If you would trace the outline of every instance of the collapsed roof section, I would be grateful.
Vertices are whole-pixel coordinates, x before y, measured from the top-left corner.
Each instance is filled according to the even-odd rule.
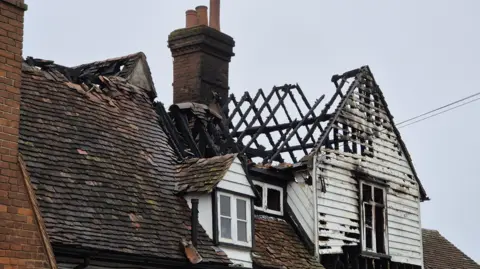
[[[318,134],[324,130],[320,124],[329,118],[326,114],[320,113],[317,109],[324,98],[324,94],[311,105],[303,93],[299,85],[286,85],[279,87],[275,86],[268,94],[261,89],[253,97],[247,91],[238,101],[232,93],[229,98],[229,116],[226,122],[231,135],[235,140],[240,152],[246,154],[251,160],[261,159],[263,164],[275,162],[282,163],[286,162],[295,163],[310,152],[316,143]]]
[[[233,153],[239,153],[246,156],[250,162],[262,168],[269,167],[283,168],[294,167],[303,167],[318,149],[325,148],[366,157],[373,157],[374,143],[372,139],[382,134],[388,136],[387,140],[392,142],[392,150],[405,157],[413,173],[409,176],[420,184],[422,200],[428,199],[416,174],[412,161],[393,119],[383,95],[367,65],[332,77],[336,90],[326,104],[320,108],[324,95],[310,104],[299,85],[276,86],[268,93],[261,89],[253,96],[247,91],[239,99],[232,93],[224,107],[220,108],[218,99],[209,105],[193,103],[174,104],[167,114],[161,104],[157,109],[161,116],[166,133],[170,134],[173,145],[181,158],[203,158]]]

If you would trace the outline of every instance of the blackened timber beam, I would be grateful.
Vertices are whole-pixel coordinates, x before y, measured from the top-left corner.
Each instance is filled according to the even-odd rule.
[[[287,109],[284,102],[281,102],[281,105],[289,122],[291,122],[293,121],[291,117],[290,118],[290,114]],[[290,89],[288,90],[288,94],[292,100],[292,102],[296,100],[295,99],[292,92],[292,89],[298,89],[296,84],[295,88]],[[299,142],[302,140],[298,132],[295,132],[296,137]],[[302,148],[304,152],[305,155],[307,155],[308,151],[304,148]],[[280,95],[277,91],[277,96],[280,100]],[[284,141],[288,142],[291,138],[291,137]],[[272,145],[274,150],[276,150],[276,147]],[[303,120],[304,116],[300,115]],[[282,136],[284,135],[282,134],[284,133],[280,132]],[[301,114],[301,110],[300,113]],[[308,126],[307,127],[308,129]]]
[[[347,80],[344,76],[340,84],[336,89],[335,93],[334,94],[330,100],[325,106],[321,112],[320,116],[318,117],[320,118],[325,115],[326,115],[332,105],[338,96],[338,93],[341,92],[341,91],[345,84]],[[309,135],[313,134],[314,128],[311,128],[313,129],[309,132],[307,134],[303,140],[302,142],[306,142],[308,139],[308,135]],[[326,133],[324,129],[322,132],[322,134]],[[314,125],[318,123],[318,124],[321,122],[315,122]],[[315,142],[318,143],[320,139],[319,140]],[[332,80],[333,82],[333,78],[332,76]]]
[[[290,96],[299,114],[302,119],[306,118],[299,106],[298,103],[295,98],[293,92],[289,92]],[[309,103],[298,84],[297,85],[297,91],[300,95],[304,103],[309,111],[311,108],[311,107]],[[308,134],[309,131],[310,133],[310,127],[307,125],[305,125]],[[315,142],[313,135],[310,135],[309,138],[313,141],[311,142]],[[297,138],[300,144],[302,141],[302,139],[301,139],[298,134]],[[316,117],[315,113],[312,113],[312,115],[315,119]],[[307,154],[309,153],[305,151],[304,153]]]
[[[261,114],[265,108],[266,107],[268,106],[268,102],[274,94],[275,88],[274,88],[267,97],[266,99],[258,110],[255,114],[252,120],[247,126],[245,129],[248,129],[252,127],[255,123],[261,116]],[[243,133],[237,138],[239,142],[240,141],[245,137],[245,134]],[[263,93],[264,92],[260,89],[258,93],[259,94]],[[254,103],[253,102],[252,107],[256,104]],[[238,130],[234,130],[235,133]]]
[[[200,135],[200,141],[204,141],[201,143],[205,143],[208,147],[210,149],[213,151],[214,156],[218,156],[219,154],[219,152],[218,152],[214,142],[210,135],[205,129],[203,125],[200,120],[197,120],[195,123],[194,127],[196,130]],[[204,150],[203,156],[205,156],[206,150],[206,148],[202,149],[203,150]]]
[[[186,141],[190,149],[196,157],[202,157],[200,151],[197,146],[193,137],[190,129],[187,122],[187,119],[185,119],[185,115],[181,112],[177,106],[172,106],[171,109],[172,114],[176,121],[178,127],[182,135]]]
[[[289,90],[287,85],[285,85],[284,89],[283,87],[284,92],[278,103],[275,106],[270,112],[270,114],[265,121],[260,129],[252,136],[250,141],[244,146],[248,149],[256,140],[261,133],[262,131],[275,116],[274,116],[276,112],[280,107],[282,103],[288,95]],[[261,117],[260,113],[254,116],[257,117]],[[296,157],[292,156],[292,159],[296,162],[295,158]],[[274,144],[272,142],[271,146],[273,147]],[[275,120],[277,125],[278,123],[279,122]],[[268,107],[268,102],[266,102],[266,103]],[[241,138],[238,139],[241,140]]]
[[[247,91],[242,98],[240,102],[237,103],[235,98],[233,95],[231,99],[237,110],[238,107],[238,110],[236,111],[239,115],[240,117],[239,124],[243,123],[242,122],[246,125],[244,126],[248,126],[248,123],[245,116],[241,110],[240,108],[243,103],[246,100],[251,100],[250,96],[249,95]],[[258,142],[259,141],[254,141],[255,144],[258,149],[260,146]],[[233,114],[232,115],[233,117]]]
[[[166,111],[164,106],[163,103],[159,102],[155,104],[155,110],[157,114],[159,117],[159,121],[161,121],[161,126],[167,129],[164,131],[168,134],[172,142],[172,146],[182,160],[184,156],[185,157],[183,144],[178,140],[177,133],[178,133],[169,115]]]
[[[309,110],[311,109],[311,107],[309,103],[307,98],[306,97],[303,93],[303,92],[298,84],[297,85],[299,94],[300,94],[302,99]],[[314,128],[319,128],[320,131],[323,132],[323,130],[319,122],[315,125],[314,124]],[[317,117],[315,113],[313,111],[312,116],[316,118]],[[315,138],[312,138],[312,142],[315,142]]]
[[[229,102],[231,102],[233,103],[235,107],[227,120],[227,124],[230,124],[233,119],[238,112],[241,112],[241,107],[245,101],[246,101],[248,96],[248,92],[247,91],[237,103],[235,96],[232,93],[229,98]],[[242,118],[244,117],[242,116],[241,116]]]
[[[320,148],[327,138],[333,126],[334,122],[338,117],[340,114],[342,110],[341,108],[343,108],[348,99],[353,93],[355,89],[359,84],[360,86],[359,79],[363,79],[363,75],[362,77],[360,72],[357,76],[357,77],[349,87],[345,95],[342,99],[330,122],[325,129],[321,136],[317,142],[317,145],[316,145],[314,150]],[[337,92],[340,90],[342,89],[338,89]],[[346,81],[342,80],[342,82]],[[343,88],[343,85],[339,85],[342,86]]]
[[[250,103],[250,107],[245,111],[244,116],[245,118],[249,115],[252,110],[256,109],[256,105],[255,105],[258,99],[263,91],[264,90],[260,89],[259,90],[252,100],[248,99],[246,100]],[[237,132],[241,126],[243,124],[240,122],[234,127],[233,132]],[[249,128],[247,124],[246,129],[248,129]],[[249,96],[247,91],[246,95]],[[233,120],[233,115],[231,115],[231,116]],[[252,127],[254,123],[253,121],[252,125]],[[273,95],[273,92],[270,94]],[[255,110],[254,113],[256,113]]]
[[[305,116],[297,125],[293,131],[290,134],[284,141],[279,148],[274,154],[272,157],[273,160],[274,158],[280,153],[283,148],[292,137],[294,133],[298,133],[298,129],[302,126],[305,120]],[[307,117],[309,117],[321,102],[324,99],[325,95],[323,95],[318,99],[316,101],[313,107],[311,107],[306,116]],[[305,143],[300,144],[300,146],[303,148],[301,149],[305,149]]]
[[[270,144],[272,145],[274,144],[273,140],[274,141],[270,133],[265,133],[266,136]],[[255,101],[252,106],[252,109],[255,114],[259,113],[257,107],[256,109]],[[261,127],[265,125],[261,116],[260,118],[259,116],[258,121]],[[262,90],[260,90],[258,94],[264,98],[265,100],[265,97]],[[258,149],[259,147],[257,142],[257,144],[256,143]],[[267,103],[267,107],[268,109],[268,105]],[[248,95],[248,92],[247,93]],[[256,142],[256,139],[255,140]]]
[[[285,141],[285,140],[287,136],[293,128],[293,126],[289,126],[285,133],[282,133],[276,144],[273,147],[271,151],[271,153],[268,157],[264,158],[263,162],[264,164],[268,163],[270,159],[273,159],[272,156],[277,150],[278,152],[278,148],[283,141]],[[283,159],[280,154],[278,158],[282,160],[283,163]]]
[[[290,123],[286,123],[280,124],[273,126],[268,126],[264,128],[262,133],[269,133],[282,130],[285,130],[292,127],[296,125],[301,121],[296,119]],[[238,137],[243,133],[245,133],[245,135],[251,135],[257,132],[261,127],[262,126],[256,126],[251,128],[250,128],[243,131],[233,132],[230,134],[234,137]],[[316,118],[311,117],[304,120],[303,126],[310,125],[314,123],[317,119],[318,118]],[[320,122],[328,121],[332,115],[328,114],[319,119]]]

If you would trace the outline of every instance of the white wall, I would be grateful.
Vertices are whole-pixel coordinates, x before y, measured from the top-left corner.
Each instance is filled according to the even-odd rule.
[[[290,182],[287,187],[287,203],[301,226],[308,236],[311,242],[315,242],[314,237],[314,220],[313,187],[304,183]]]
[[[240,161],[238,158],[236,158],[227,172],[223,180],[218,183],[217,187],[223,189],[232,191],[238,193],[254,197],[254,193],[249,183]]]
[[[234,264],[242,264],[244,268],[251,268],[253,267],[252,263],[253,264],[251,256],[251,251],[250,251],[243,249],[236,248],[232,246],[221,246],[221,248],[227,255]]]
[[[198,208],[199,213],[198,218],[199,218],[199,222],[202,226],[210,238],[213,238],[213,225],[212,220],[213,216],[212,205],[212,198],[211,194],[206,194],[192,193],[184,196],[188,203],[188,205],[191,209],[191,199],[199,199],[199,203]]]

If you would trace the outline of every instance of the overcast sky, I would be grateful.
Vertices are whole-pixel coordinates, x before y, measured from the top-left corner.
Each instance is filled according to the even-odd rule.
[[[479,0],[463,1],[431,0],[426,1],[344,1],[230,0],[222,2],[221,18],[222,30],[235,38],[236,48],[230,71],[230,87],[234,93],[240,94],[247,90],[268,89],[275,84],[299,83],[309,98],[314,99],[324,93],[330,96],[334,89],[330,81],[331,75],[366,65],[370,66],[397,122],[419,114],[479,91],[478,78],[480,69]],[[28,0],[29,9],[25,19],[24,55],[53,60],[58,64],[75,65],[141,51],[146,53],[160,100],[169,105],[172,99],[172,58],[166,42],[168,34],[173,30],[184,26],[184,13],[186,9],[208,4],[207,0],[156,1],[138,0],[134,1],[118,0]],[[422,225],[427,228],[436,229],[476,261],[480,261],[480,239],[479,230],[480,217],[479,134],[480,102],[476,102],[437,117],[400,129],[427,194],[433,199],[422,204]]]

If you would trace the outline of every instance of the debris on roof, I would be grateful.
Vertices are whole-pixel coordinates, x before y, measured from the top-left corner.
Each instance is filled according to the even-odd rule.
[[[193,245],[191,241],[187,241],[186,239],[182,239],[181,244],[184,250],[185,254],[185,255],[190,262],[190,263],[194,264],[198,264],[199,263],[203,260],[201,256]]]
[[[183,224],[190,226],[190,210],[186,201],[175,195],[176,153],[169,144],[169,138],[159,124],[159,117],[153,105],[154,87],[150,90],[148,66],[144,65],[144,54],[135,54],[126,57],[70,68],[57,65],[50,61],[29,58],[23,65],[19,150],[24,158],[51,243],[56,246],[118,252],[131,255],[173,259],[186,261],[185,253],[179,248],[180,240],[189,236],[190,232]],[[227,256],[212,249],[213,243],[202,227],[198,228],[198,250],[203,259],[202,263],[229,264]],[[110,106],[109,99],[115,103],[115,107]],[[43,98],[48,98],[50,102],[44,102]]]

